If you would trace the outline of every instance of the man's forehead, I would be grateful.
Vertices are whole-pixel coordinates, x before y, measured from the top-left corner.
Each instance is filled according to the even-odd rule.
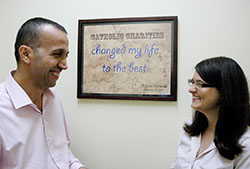
[[[59,35],[63,37],[67,37],[67,33],[61,30],[55,26],[53,25],[47,24],[43,24],[45,25],[41,25],[39,29],[40,35],[40,36],[53,35],[51,36],[56,35],[54,36]]]
[[[52,25],[43,25],[45,26],[41,27],[40,34],[40,44],[47,43],[56,43],[54,42],[59,43],[67,43],[68,46],[68,38],[66,33]]]

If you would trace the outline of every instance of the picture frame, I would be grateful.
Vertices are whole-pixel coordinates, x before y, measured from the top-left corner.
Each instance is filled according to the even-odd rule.
[[[125,18],[95,19],[82,19],[78,20],[78,61],[77,84],[77,98],[82,99],[115,99],[138,100],[171,101],[177,101],[177,26],[178,16],[162,16],[160,17],[147,17]]]

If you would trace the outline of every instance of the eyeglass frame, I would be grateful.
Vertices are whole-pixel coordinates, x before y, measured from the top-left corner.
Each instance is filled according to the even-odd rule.
[[[195,88],[202,89],[202,88],[213,87],[217,87],[215,85],[203,83],[201,82],[202,83],[198,83],[196,80],[196,82],[192,79],[188,79],[188,84],[191,88],[192,84],[193,86],[194,84]]]

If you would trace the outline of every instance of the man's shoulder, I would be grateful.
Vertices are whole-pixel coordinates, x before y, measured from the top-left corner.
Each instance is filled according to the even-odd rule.
[[[4,82],[3,82],[1,83],[0,84],[0,97],[2,97],[2,96],[7,94],[6,87],[5,89]]]
[[[52,87],[47,90],[48,92],[49,93],[55,96],[58,96],[58,93],[55,87]]]
[[[48,89],[53,93],[53,94],[57,92],[55,87],[52,87]]]
[[[4,108],[11,106],[12,104],[10,97],[7,91],[4,83],[0,83],[0,112],[1,112],[3,107],[6,107]]]
[[[55,99],[57,100],[61,100],[61,98],[55,87],[51,87],[51,88],[45,90],[47,91],[45,91],[47,96],[51,96]]]

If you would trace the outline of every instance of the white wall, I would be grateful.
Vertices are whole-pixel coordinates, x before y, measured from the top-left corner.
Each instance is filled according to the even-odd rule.
[[[72,143],[71,148],[75,155],[91,169],[167,169],[173,160],[176,151],[178,136],[183,124],[190,116],[192,112],[190,107],[191,97],[188,93],[187,79],[192,76],[194,65],[200,60],[211,56],[224,55],[233,57],[241,65],[249,81],[250,73],[250,0],[155,0],[151,1],[129,0],[124,1],[114,0],[36,0],[0,0],[0,39],[1,59],[0,66],[1,70],[0,81],[4,81],[9,71],[16,68],[13,45],[17,31],[23,22],[32,17],[37,16],[47,17],[60,23],[65,26],[69,34],[70,44],[70,56],[68,60],[69,69],[63,73],[57,85],[66,113]],[[77,53],[78,19],[133,17],[145,17],[148,16],[179,16],[178,27],[178,102],[107,100],[80,100],[76,99],[77,75]]]

